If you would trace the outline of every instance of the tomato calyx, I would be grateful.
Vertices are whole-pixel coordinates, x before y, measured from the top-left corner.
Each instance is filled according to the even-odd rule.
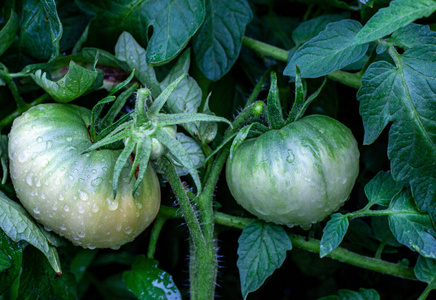
[[[171,94],[174,92],[180,82],[187,74],[181,76],[169,85],[156,99],[152,100],[150,91],[146,88],[138,89],[135,105],[135,110],[111,126],[111,131],[87,149],[84,153],[96,150],[102,147],[109,146],[121,141],[124,145],[123,149],[115,164],[113,178],[113,193],[115,198],[117,191],[117,184],[123,167],[130,158],[132,153],[134,153],[132,168],[130,174],[130,180],[137,172],[137,178],[132,193],[135,193],[144,177],[148,164],[149,160],[153,160],[165,155],[169,152],[189,171],[196,185],[198,192],[201,191],[201,182],[194,164],[186,150],[176,138],[176,125],[194,122],[225,122],[232,125],[227,119],[202,113],[188,113],[166,114],[160,112]],[[115,100],[109,96],[99,102],[99,104],[111,102]]]

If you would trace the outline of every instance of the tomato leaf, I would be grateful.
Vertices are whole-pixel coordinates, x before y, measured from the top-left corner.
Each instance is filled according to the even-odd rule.
[[[292,246],[291,241],[283,228],[279,226],[266,224],[255,220],[244,228],[239,239],[238,256],[237,265],[240,273],[241,287],[241,291],[244,299],[246,299],[248,293],[257,290],[263,283],[275,270],[281,266],[286,257],[286,251],[291,250]]]
[[[20,272],[22,261],[22,256],[23,248],[21,245],[14,242],[0,229],[0,295],[12,284],[12,282],[16,279]]]
[[[365,185],[364,190],[365,194],[368,199],[370,206],[377,204],[385,206],[388,206],[393,197],[401,191],[402,185],[394,180],[389,172],[380,171],[370,182]]]
[[[410,194],[407,190],[404,190],[395,196],[388,209],[393,213],[389,215],[389,225],[392,232],[398,241],[412,250],[417,252],[425,257],[432,258],[436,258],[436,232],[433,226],[431,219],[428,214],[419,212],[414,204]]]
[[[430,283],[436,280],[436,259],[428,258],[425,257],[420,255],[414,268],[414,272],[417,278],[421,281],[428,283]]]
[[[327,223],[323,230],[323,233],[320,244],[320,258],[324,257],[337,248],[342,241],[344,237],[347,232],[349,224],[349,221],[347,217],[339,213],[336,213],[331,216],[331,219]]]
[[[380,296],[376,290],[372,289],[368,289],[360,288],[358,292],[357,291],[347,290],[343,289],[338,291],[338,295],[333,295],[320,298],[318,299],[321,300],[346,300],[350,299],[369,300],[379,300]]]
[[[273,129],[281,129],[284,125],[283,115],[280,101],[278,88],[277,83],[277,77],[275,73],[271,71],[271,84],[268,95],[267,100],[267,114],[269,126]]]
[[[43,7],[49,23],[50,25],[50,31],[54,50],[51,56],[51,61],[59,55],[60,42],[63,32],[63,28],[57,12],[56,3],[54,0],[41,0],[41,4]]]
[[[168,0],[155,0],[145,2],[144,12],[148,28],[153,27],[153,34],[148,44],[146,54],[146,60],[149,65],[157,65],[162,64],[172,59],[183,50],[189,40],[195,33],[203,22],[205,17],[205,10],[203,1],[199,0],[178,1]]]
[[[18,29],[18,18],[16,13],[12,10],[11,9],[11,13],[7,22],[0,31],[0,41],[1,39],[0,48],[0,56],[11,46],[14,41],[15,40]]]
[[[1,191],[0,193],[0,227],[9,238],[16,242],[23,240],[27,241],[27,242],[40,250],[46,257],[50,263],[50,264],[56,273],[60,274],[62,273],[59,258],[56,249],[49,243],[47,238],[39,227],[34,222],[28,213],[22,206],[6,197]]]
[[[292,38],[297,48],[316,36],[326,28],[328,24],[336,22],[349,17],[349,13],[345,13],[341,14],[337,14],[323,15],[309,20],[301,23],[292,33]]]
[[[205,158],[204,152],[199,144],[192,138],[180,132],[177,132],[176,137],[188,154],[193,163],[195,168],[198,169],[204,166]],[[189,170],[179,163],[175,157],[170,153],[167,155],[172,158],[172,161],[176,168],[176,171],[179,176],[184,176],[189,174]]]
[[[135,77],[139,80],[141,84],[147,87],[152,93],[153,97],[157,97],[161,93],[161,89],[157,80],[155,72],[153,68],[146,63],[145,55],[146,51],[139,45],[131,34],[127,32],[123,32],[119,38],[115,46],[115,56],[120,60],[126,62],[130,69],[131,70],[135,69]]]
[[[77,285],[73,274],[68,270],[68,266],[63,265],[65,272],[60,276],[54,276],[53,271],[50,266],[40,253],[33,248],[26,248],[23,257],[23,270],[20,279],[20,285],[18,299],[55,299],[64,300],[77,299]]]
[[[381,242],[382,243],[395,247],[400,247],[401,245],[393,235],[389,227],[388,219],[387,216],[377,216],[379,217],[375,217],[371,218],[371,226],[373,233],[374,238]]]
[[[160,83],[160,86],[163,91],[169,84],[170,84],[178,78],[184,74],[188,74],[190,67],[191,62],[190,55],[191,57],[191,52],[190,48],[188,48],[179,56],[176,62],[169,72],[165,77]]]
[[[34,74],[31,75],[32,79],[49,94],[52,96],[55,101],[62,103],[67,103],[83,95],[93,84],[97,77],[98,73],[96,70],[88,70],[78,65],[71,61],[69,65],[69,71],[63,78],[56,82],[49,80],[46,73],[41,70],[37,70]]]
[[[436,126],[436,74],[436,58],[434,54],[436,50],[436,45],[415,47],[408,50],[401,55],[394,53],[390,53],[396,60],[396,67],[386,61],[376,62],[370,65],[362,79],[362,85],[357,94],[360,104],[360,113],[362,117],[365,131],[364,138],[364,144],[369,145],[378,137],[389,122],[393,122],[389,132],[388,156],[391,161],[392,176],[399,181],[408,181],[411,186],[413,196],[420,209],[430,213],[436,220],[436,204],[434,200],[436,196],[436,135],[434,134]]]
[[[139,299],[168,299],[175,300],[182,299],[181,295],[174,282],[172,276],[168,273],[158,268],[158,263],[155,259],[146,258],[142,255],[136,257],[132,264],[132,270],[123,272],[123,280],[126,285],[127,289],[131,291]]]
[[[193,39],[193,47],[197,63],[204,75],[211,80],[215,81],[219,79],[230,70],[239,55],[246,26],[251,20],[253,16],[249,5],[246,0],[206,0],[206,16],[203,24]]]
[[[389,7],[383,8],[378,11],[365,25],[359,32],[354,39],[354,44],[364,44],[379,39],[412,22],[420,18],[430,16],[436,9],[436,2],[432,0],[422,0],[418,1],[414,0],[395,0],[390,3]]]
[[[412,23],[395,31],[387,41],[389,43],[407,50],[416,46],[430,45],[436,45],[436,32],[430,30],[429,26],[420,25]]]
[[[296,64],[300,68],[302,78],[315,78],[323,76],[347,66],[352,63],[357,61],[364,56],[368,48],[368,44],[358,45],[353,43],[355,36],[362,26],[358,21],[347,19],[332,23],[327,26],[325,30],[318,35],[301,46],[294,54],[288,63],[284,71],[284,75],[296,77]]]

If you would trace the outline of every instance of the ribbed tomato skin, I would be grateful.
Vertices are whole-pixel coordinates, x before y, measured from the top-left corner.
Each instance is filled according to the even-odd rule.
[[[289,226],[298,225],[305,227],[320,221],[338,209],[348,199],[359,172],[359,153],[357,143],[351,131],[341,123],[327,116],[312,115],[303,118],[278,130],[271,130],[256,138],[246,140],[237,148],[232,157],[228,159],[226,167],[226,179],[231,192],[237,202],[252,214],[264,220],[278,224],[284,224]]]
[[[160,190],[158,178],[153,168],[149,165],[144,179],[133,198],[132,194],[135,179],[129,181],[130,164],[125,165],[120,178],[116,199],[113,199],[112,179],[115,162],[120,154],[120,150],[97,150],[86,154],[82,154],[91,144],[87,127],[90,123],[91,112],[87,109],[77,106],[65,104],[41,104],[30,109],[14,121],[9,137],[9,152],[11,177],[18,197],[25,208],[41,224],[73,242],[86,248],[118,248],[138,236],[154,219],[160,207]]]

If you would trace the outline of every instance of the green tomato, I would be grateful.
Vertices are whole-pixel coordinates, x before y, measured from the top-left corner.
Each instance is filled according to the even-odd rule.
[[[347,127],[330,117],[318,115],[313,115],[301,119],[278,130],[271,130],[256,138],[246,140],[235,150],[232,157],[227,161],[226,172],[226,177],[229,188],[236,201],[252,214],[264,220],[278,224],[284,224],[289,226],[298,225],[305,227],[322,220],[338,209],[348,198],[359,172],[359,153],[356,141],[351,132]]]
[[[129,180],[130,165],[126,164],[122,171],[118,185],[117,197],[113,199],[112,180],[114,165],[122,150],[98,150],[82,154],[91,144],[87,127],[90,123],[91,112],[87,109],[73,105],[57,104],[43,104],[31,108],[14,121],[9,137],[9,152],[11,177],[18,197],[23,205],[32,216],[47,228],[70,240],[73,244],[88,248],[118,248],[138,236],[154,219],[160,207],[160,190],[158,178],[151,165],[148,166],[144,179],[136,193],[132,196],[134,180]]]

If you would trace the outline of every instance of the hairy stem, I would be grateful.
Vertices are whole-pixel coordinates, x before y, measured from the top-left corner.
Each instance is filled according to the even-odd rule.
[[[243,45],[256,51],[262,54],[275,58],[280,61],[287,62],[289,52],[285,50],[250,38],[244,36],[243,41]],[[329,79],[333,80],[357,89],[361,87],[361,80],[362,74],[358,73],[351,73],[339,70],[337,70],[327,75]]]
[[[433,281],[428,284],[426,288],[419,297],[418,300],[423,300],[427,299],[427,298],[432,290],[436,289],[436,279],[433,280]]]
[[[154,256],[158,239],[163,226],[167,220],[168,216],[159,212],[159,213],[154,222],[153,228],[152,229],[148,248],[147,257],[152,259]]]

